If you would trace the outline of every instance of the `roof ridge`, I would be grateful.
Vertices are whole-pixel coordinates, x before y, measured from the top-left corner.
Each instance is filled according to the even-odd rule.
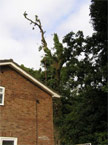
[[[0,62],[14,62],[13,59],[0,59]]]

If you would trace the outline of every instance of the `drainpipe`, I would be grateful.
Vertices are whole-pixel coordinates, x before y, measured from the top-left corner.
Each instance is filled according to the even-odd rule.
[[[39,100],[36,99],[36,145],[38,145],[38,108]]]

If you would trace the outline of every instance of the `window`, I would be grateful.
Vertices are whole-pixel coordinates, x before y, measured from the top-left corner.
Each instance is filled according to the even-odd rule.
[[[6,140],[8,141],[5,140],[1,143],[4,145],[14,145],[14,141],[12,141]]]
[[[4,98],[5,88],[0,86],[0,105],[4,105]]]
[[[0,145],[17,145],[17,138],[11,137],[0,137]]]

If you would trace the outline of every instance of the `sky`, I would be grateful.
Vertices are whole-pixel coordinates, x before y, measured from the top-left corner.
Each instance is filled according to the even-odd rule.
[[[29,23],[24,17],[23,14],[25,11],[28,13],[28,17],[34,20],[34,16],[37,15],[41,21],[44,31],[46,31],[45,36],[46,40],[48,44],[49,48],[53,47],[53,33],[57,33],[61,41],[65,35],[72,31],[77,32],[78,30],[82,30],[83,31],[85,36],[91,36],[93,32],[92,24],[90,22],[90,18],[89,14],[90,12],[89,8],[90,4],[90,0],[0,0],[0,59],[12,59],[17,63],[20,65],[23,64],[27,67],[38,69],[40,68],[40,61],[43,55],[44,55],[43,52],[39,52],[38,49],[41,44],[41,36],[38,28],[32,31],[32,27]]]

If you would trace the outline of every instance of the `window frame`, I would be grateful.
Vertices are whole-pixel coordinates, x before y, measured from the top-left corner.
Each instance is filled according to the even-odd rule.
[[[0,86],[0,90],[1,89],[4,91],[0,92],[1,95],[2,93],[2,103],[1,101],[0,106],[3,105],[4,105],[4,101],[5,91],[5,87]]]
[[[13,137],[0,137],[0,145],[3,145],[2,143],[4,142],[2,141],[14,141],[14,145],[17,145],[17,138]]]

